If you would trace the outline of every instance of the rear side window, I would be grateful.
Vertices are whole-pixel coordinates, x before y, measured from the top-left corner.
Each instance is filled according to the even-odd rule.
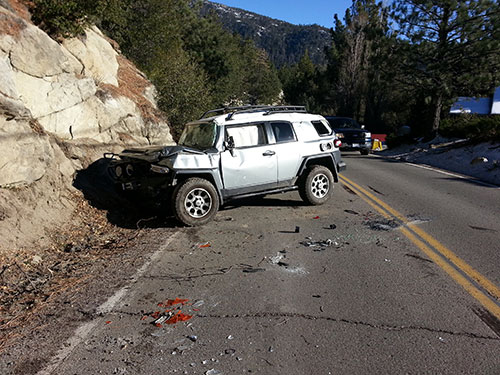
[[[330,128],[325,124],[321,121],[313,121],[310,123],[312,123],[319,136],[326,136],[331,135],[332,132]]]
[[[232,137],[236,148],[252,147],[267,144],[267,139],[265,133],[264,124],[251,124],[251,125],[228,127],[226,129],[227,137]]]
[[[274,134],[277,143],[279,143],[295,141],[296,139],[293,129],[291,124],[286,122],[274,122],[276,123],[271,123],[272,130]]]

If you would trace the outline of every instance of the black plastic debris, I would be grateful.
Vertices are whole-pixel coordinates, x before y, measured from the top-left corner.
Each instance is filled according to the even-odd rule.
[[[300,233],[300,228],[301,227],[297,226],[295,228],[295,233]]]
[[[265,270],[264,268],[254,268],[250,267],[248,268],[244,268],[243,267],[242,272],[247,273],[254,273],[266,271]]]
[[[359,213],[355,211],[349,209],[345,209],[347,210],[344,210],[344,212],[349,213],[355,215],[359,215]]]

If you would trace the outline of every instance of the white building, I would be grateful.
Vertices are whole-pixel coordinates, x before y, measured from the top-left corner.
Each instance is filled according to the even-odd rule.
[[[482,98],[460,97],[457,100],[450,109],[450,113],[455,114],[467,113],[487,115],[493,114],[500,115],[500,87],[498,87],[491,98]]]

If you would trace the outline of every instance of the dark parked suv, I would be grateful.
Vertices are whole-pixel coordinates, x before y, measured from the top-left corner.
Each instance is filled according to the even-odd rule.
[[[343,117],[339,117],[325,116],[331,127],[335,132],[337,136],[342,142],[341,150],[359,150],[362,155],[368,155],[371,149],[372,144],[371,137],[371,133],[365,130],[364,125],[360,125],[357,121],[351,118]]]

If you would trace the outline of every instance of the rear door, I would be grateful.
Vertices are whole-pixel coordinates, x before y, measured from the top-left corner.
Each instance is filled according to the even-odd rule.
[[[278,171],[278,183],[288,182],[296,176],[301,158],[301,152],[300,147],[297,146],[297,137],[291,123],[283,121],[279,122],[270,122],[271,131],[275,144],[273,145],[273,149],[276,153],[277,157]]]

